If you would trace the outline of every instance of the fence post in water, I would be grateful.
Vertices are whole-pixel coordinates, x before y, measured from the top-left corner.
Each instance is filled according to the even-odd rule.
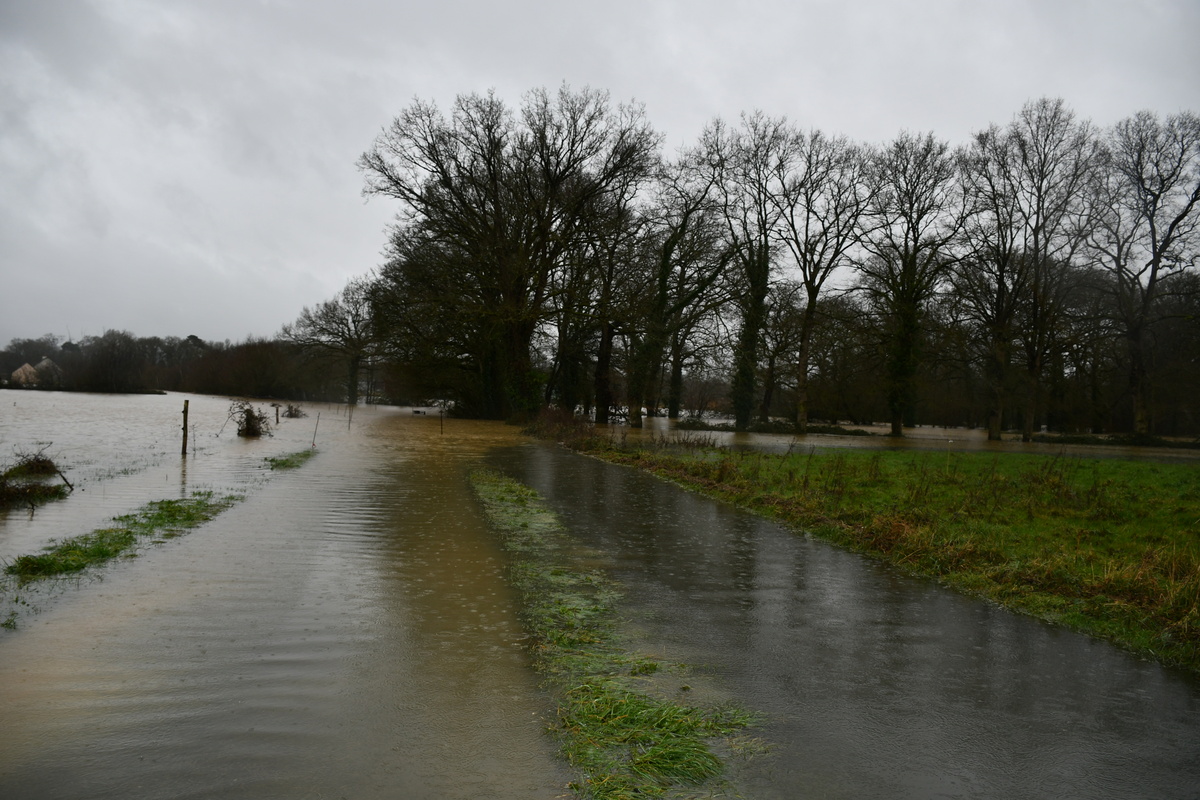
[[[186,457],[187,453],[188,429],[188,412],[189,400],[185,399],[183,409],[182,443],[181,454],[182,456]]]
[[[316,422],[314,429],[314,434],[312,442],[312,447],[315,448],[315,443],[317,431],[319,427],[320,412],[318,412]]]

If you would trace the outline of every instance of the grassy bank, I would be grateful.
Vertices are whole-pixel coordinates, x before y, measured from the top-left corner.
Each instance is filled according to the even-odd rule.
[[[188,499],[155,501],[147,504],[131,514],[114,517],[112,526],[95,530],[90,533],[56,542],[37,554],[19,556],[5,567],[5,572],[25,581],[74,573],[131,552],[140,539],[166,539],[174,537],[211,519],[242,498],[233,494],[215,498],[212,492],[196,492]]]
[[[582,797],[610,800],[663,797],[680,786],[716,786],[725,766],[712,745],[719,742],[725,750],[745,748],[750,741],[733,737],[753,721],[748,713],[734,708],[690,706],[665,695],[660,678],[680,667],[624,650],[616,633],[615,605],[620,588],[602,573],[574,568],[568,550],[570,543],[554,514],[547,509],[534,491],[497,473],[485,470],[472,475],[472,484],[511,558],[510,575],[522,601],[522,621],[533,641],[533,660],[559,705],[553,729],[561,739],[563,756],[584,776],[571,787]]]
[[[569,436],[560,422],[554,438],[608,460],[638,467],[690,488],[780,520],[853,549],[891,561],[909,572],[935,578],[946,585],[1114,642],[1157,661],[1200,672],[1200,470],[1197,465],[1011,454],[814,449],[784,455],[725,450],[702,446],[684,447],[661,440],[639,449],[623,447],[586,429]]]

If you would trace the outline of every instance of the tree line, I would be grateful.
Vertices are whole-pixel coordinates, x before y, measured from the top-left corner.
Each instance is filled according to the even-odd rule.
[[[0,354],[0,385],[20,386],[11,376],[25,364],[36,368],[48,359],[51,365],[38,370],[33,389],[114,393],[149,393],[171,391],[234,396],[344,402],[346,386],[342,364],[279,337],[247,339],[239,343],[205,341],[196,336],[178,337],[139,337],[127,331],[110,330],[98,336],[86,336],[77,341],[65,341],[52,333],[36,338],[14,338]]]
[[[525,418],[548,406],[640,426],[644,415],[723,413],[742,431],[765,422],[802,432],[813,422],[887,422],[895,435],[915,423],[985,427],[990,439],[1016,429],[1028,440],[1039,430],[1177,435],[1200,433],[1200,279],[1197,268],[1200,185],[1200,116],[1139,112],[1105,129],[1079,118],[1060,98],[1029,101],[1007,124],[991,124],[958,148],[930,133],[903,132],[883,144],[857,142],[757,112],[707,124],[695,143],[668,155],[640,105],[614,104],[603,90],[531,90],[515,108],[492,93],[459,96],[448,113],[420,100],[403,109],[358,161],[367,194],[399,201],[381,266],[287,324],[275,339],[223,347],[187,340],[157,340],[141,385],[269,396],[292,393],[357,402],[360,392],[400,402],[448,401],[461,414],[494,419]]]
[[[727,383],[726,398],[708,397],[706,407],[727,409],[739,430],[782,415],[803,432],[811,419],[889,422],[894,435],[915,422],[986,426],[991,439],[1016,426],[1028,438],[1040,426],[1076,431],[1191,432],[1197,431],[1197,204],[1200,199],[1200,118],[1188,111],[1164,117],[1142,111],[1105,130],[1077,117],[1060,98],[1030,101],[1005,125],[992,124],[957,149],[930,133],[904,132],[883,145],[856,142],[758,112],[709,123],[695,144],[669,157],[638,105],[614,105],[603,91],[563,87],[556,93],[535,89],[514,109],[493,94],[459,96],[448,115],[420,100],[402,111],[359,161],[368,194],[394,198],[401,208],[370,293],[380,352],[411,381],[483,418],[523,417],[547,405],[582,411],[602,422],[622,412],[637,426],[643,413],[679,416],[687,381]]]

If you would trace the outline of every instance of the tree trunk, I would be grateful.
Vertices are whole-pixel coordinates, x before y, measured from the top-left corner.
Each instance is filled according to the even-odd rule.
[[[355,355],[351,355],[348,360],[347,402],[350,407],[357,407],[359,395],[358,390],[361,356]]]
[[[746,312],[739,335],[734,356],[734,370],[731,386],[731,398],[735,415],[735,430],[744,431],[749,428],[754,407],[756,391],[757,350],[764,317],[764,307],[766,294],[765,289],[761,293],[756,290],[749,300],[749,307]]]
[[[994,339],[989,349],[985,369],[988,393],[988,405],[987,420],[989,441],[1001,441],[1002,435],[1003,415],[1007,391],[1008,353],[1007,344]]]
[[[668,397],[668,418],[675,420],[679,418],[681,407],[683,381],[682,377],[683,359],[681,348],[673,344],[671,355],[670,378]]]
[[[763,379],[763,386],[762,399],[759,413],[761,421],[765,424],[769,422],[771,405],[772,405],[775,386],[775,358],[773,356],[768,359]]]
[[[1027,369],[1027,395],[1025,399],[1025,411],[1022,423],[1022,442],[1032,442],[1039,404],[1038,397],[1040,391],[1041,357],[1034,359]]]
[[[609,423],[612,401],[611,366],[614,331],[612,325],[606,321],[602,323],[596,361],[594,380],[595,408],[595,422],[600,425]]]
[[[797,432],[801,434],[807,433],[809,420],[808,395],[808,376],[811,346],[811,333],[814,322],[815,312],[815,307],[811,303],[805,312],[800,338],[797,367],[796,386],[796,410],[795,423]]]
[[[1140,436],[1148,435],[1150,431],[1149,406],[1150,386],[1144,351],[1144,341],[1140,330],[1136,330],[1128,337],[1130,360],[1129,387],[1131,396],[1133,417],[1132,422],[1134,434]]]
[[[919,352],[921,327],[919,308],[898,308],[894,319],[895,329],[887,368],[888,384],[887,393],[891,423],[890,436],[903,436],[905,417],[912,407],[915,399],[915,382]]]

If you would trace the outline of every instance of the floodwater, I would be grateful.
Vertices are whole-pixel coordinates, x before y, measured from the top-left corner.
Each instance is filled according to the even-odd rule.
[[[555,798],[569,779],[543,729],[547,702],[529,665],[497,544],[476,511],[463,475],[487,448],[514,436],[504,427],[450,422],[440,435],[438,418],[358,408],[351,423],[344,409],[310,406],[308,419],[284,420],[273,439],[241,441],[228,429],[217,438],[228,401],[190,397],[190,421],[197,424],[198,452],[182,468],[178,440],[183,396],[111,398],[0,392],[0,447],[30,447],[21,437],[35,433],[79,481],[72,498],[34,513],[12,512],[0,524],[0,547],[7,553],[36,551],[37,537],[77,535],[153,499],[178,496],[185,489],[244,490],[246,499],[199,529],[102,570],[103,578],[68,583],[32,598],[37,610],[21,614],[16,631],[0,633],[0,798],[61,798]],[[298,470],[264,474],[261,459],[309,447],[315,431],[318,454]],[[57,418],[66,411],[81,427],[68,435]],[[41,401],[57,404],[56,415],[29,407]],[[132,454],[138,471],[118,475]],[[144,431],[157,427],[163,432],[157,443]]]
[[[881,449],[915,451],[1011,453],[1088,458],[1117,458],[1175,463],[1200,461],[1200,449],[1070,444],[1047,442],[1022,442],[1010,433],[1003,441],[988,441],[986,429],[953,428],[930,426],[905,428],[903,438],[890,437],[890,427],[874,425],[851,426],[867,435],[797,435],[720,431],[677,431],[673,420],[661,416],[643,419],[644,429],[611,426],[611,435],[618,439],[636,440],[646,437],[682,437],[730,448],[777,453],[804,452],[811,448]],[[732,419],[714,419],[711,421],[732,424]]]
[[[678,489],[651,477],[519,438],[512,428],[414,415],[407,409],[305,406],[308,418],[282,421],[272,439],[239,440],[225,421],[228,400],[189,396],[194,449],[179,455],[182,396],[118,397],[0,391],[0,464],[12,450],[46,447],[78,489],[64,502],[0,515],[0,559],[35,551],[53,538],[83,534],[147,502],[205,490],[243,493],[246,499],[188,535],[149,547],[87,579],[62,581],[24,595],[13,631],[0,629],[0,794],[1,798],[555,798],[570,779],[543,727],[550,705],[529,665],[500,551],[469,492],[464,474],[485,460],[541,491],[592,553],[625,587],[626,633],[639,649],[693,666],[691,697],[732,700],[763,713],[770,754],[733,765],[734,786],[746,798],[1193,798],[1200,794],[1200,681],[1131,657],[1111,646],[999,610]],[[310,447],[315,436],[318,454],[298,470],[271,473],[262,459]]]
[[[906,577],[892,568],[686,492],[642,473],[540,445],[528,445],[495,453],[494,463],[543,494],[582,543],[608,556],[612,573],[625,587],[624,611],[634,620],[638,645],[670,660],[695,665],[719,693],[767,715],[761,734],[774,747],[769,756],[735,767],[736,783],[753,798],[1195,798],[1200,796],[1200,680],[1142,661],[1108,645],[949,591],[932,582]]]

